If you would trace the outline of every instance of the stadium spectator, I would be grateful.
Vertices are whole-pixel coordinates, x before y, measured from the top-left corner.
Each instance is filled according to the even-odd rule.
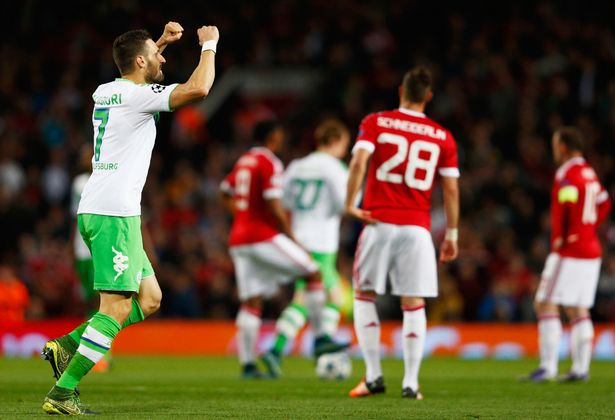
[[[18,323],[24,321],[29,302],[29,293],[23,282],[17,278],[12,268],[6,265],[0,265],[0,323]]]

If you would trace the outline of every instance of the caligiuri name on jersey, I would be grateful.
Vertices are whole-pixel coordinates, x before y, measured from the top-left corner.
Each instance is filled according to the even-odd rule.
[[[394,129],[427,136],[435,139],[444,140],[446,139],[446,131],[441,129],[434,128],[433,126],[427,125],[409,121],[385,117],[377,117],[377,125],[384,128]]]
[[[99,105],[103,105],[107,106],[112,105],[121,105],[122,103],[122,95],[120,92],[119,94],[115,93],[110,96],[107,96],[93,95],[93,99],[96,104]]]

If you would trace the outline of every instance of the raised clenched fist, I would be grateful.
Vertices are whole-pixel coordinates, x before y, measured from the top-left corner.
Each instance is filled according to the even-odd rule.
[[[217,26],[203,26],[197,30],[197,34],[199,39],[199,45],[203,45],[204,42],[209,41],[219,41],[219,32]]]
[[[184,29],[179,23],[170,21],[166,24],[163,32],[162,39],[165,44],[169,44],[178,41],[181,37],[183,33]]]

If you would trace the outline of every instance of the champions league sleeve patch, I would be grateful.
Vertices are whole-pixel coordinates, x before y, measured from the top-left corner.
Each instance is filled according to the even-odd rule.
[[[159,93],[163,92],[166,88],[168,86],[157,84],[152,84],[150,87],[154,93]]]

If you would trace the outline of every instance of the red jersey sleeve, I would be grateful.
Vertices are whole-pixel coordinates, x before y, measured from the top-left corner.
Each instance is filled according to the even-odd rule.
[[[455,140],[450,132],[447,132],[447,136],[439,161],[439,172],[440,176],[447,177],[460,178],[460,173],[458,167],[458,162],[457,145]]]
[[[375,150],[377,138],[379,133],[378,132],[376,121],[377,117],[376,114],[370,114],[364,118],[359,127],[359,129],[356,142],[352,152],[355,153],[358,149],[362,149],[367,150],[370,154]]]
[[[269,199],[282,198],[283,194],[283,168],[280,161],[268,159],[262,159],[261,167],[263,199]]]

